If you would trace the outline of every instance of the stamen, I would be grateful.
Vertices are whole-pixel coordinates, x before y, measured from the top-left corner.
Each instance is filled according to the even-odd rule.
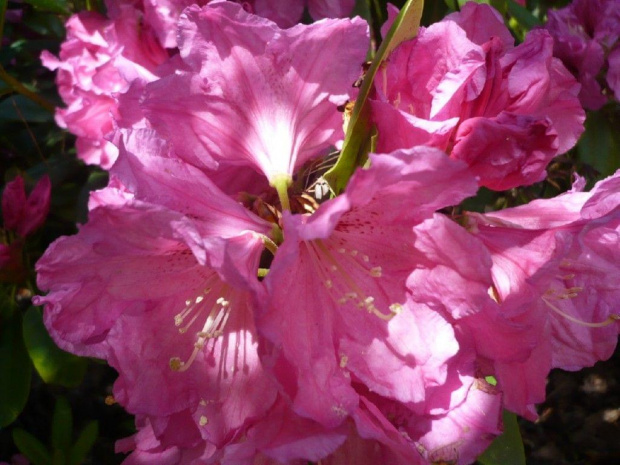
[[[211,292],[211,288],[209,287],[204,290],[202,294],[197,297],[193,300],[189,299],[185,301],[185,308],[178,314],[174,316],[175,326],[180,326],[188,315],[194,310],[199,303],[201,303],[205,296]],[[193,318],[189,325],[196,319]],[[184,331],[179,330],[183,333]]]
[[[390,311],[395,315],[401,312],[403,307],[403,305],[399,303],[394,303],[389,306]]]
[[[208,418],[205,416],[201,416],[199,420],[199,424],[200,426],[204,426],[208,424]]]
[[[357,300],[356,306],[361,309],[365,309],[370,313],[386,321],[394,317],[397,314],[390,308],[390,312],[386,314],[380,311],[374,304],[374,297],[366,295],[345,270],[343,270],[339,263],[329,251],[322,241],[314,241],[314,243],[321,251],[330,263],[329,270],[332,272],[338,272],[338,276],[344,281],[349,291],[345,292],[344,295],[336,300],[339,305],[343,305],[350,300]],[[348,263],[358,268],[366,274],[375,277],[380,277],[382,272],[381,267],[374,267],[369,269],[356,260],[353,260]],[[312,254],[312,257],[318,270],[323,269],[317,257]],[[370,261],[368,255],[362,255],[362,259],[365,263]],[[358,250],[352,250],[349,254],[353,257],[358,255]],[[346,252],[345,248],[339,248],[338,251],[344,250]]]
[[[197,338],[192,352],[188,360],[184,362],[178,357],[171,358],[169,362],[170,368],[174,371],[185,371],[188,369],[209,340],[217,338],[221,336],[231,312],[230,302],[220,295],[211,307],[208,314],[202,329],[196,333]],[[179,332],[185,333],[201,315],[204,315],[204,311],[208,308],[208,304],[199,305],[204,302],[204,294],[194,299],[194,302],[175,317],[175,325],[179,325],[191,312],[195,312],[191,319],[183,328],[179,328]]]
[[[555,305],[550,302],[549,299],[543,296],[542,299],[551,309],[563,317],[572,322],[582,326],[593,328],[598,328],[607,326],[616,322],[620,320],[620,315],[615,314],[611,314],[606,320],[599,322],[587,322],[576,318],[566,313],[561,310]]]

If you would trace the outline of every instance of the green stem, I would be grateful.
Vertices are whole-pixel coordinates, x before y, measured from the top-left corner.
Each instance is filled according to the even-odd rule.
[[[27,89],[24,85],[7,73],[5,69],[0,64],[0,78],[5,82],[16,92],[28,98],[42,107],[47,110],[53,113],[55,109],[55,107],[52,103],[38,95],[38,94]]]
[[[290,204],[288,194],[288,188],[292,181],[291,177],[288,175],[276,175],[269,183],[276,189],[283,210],[290,210]]]

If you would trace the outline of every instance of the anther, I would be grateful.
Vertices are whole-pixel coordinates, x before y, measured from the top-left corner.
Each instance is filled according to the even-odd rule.
[[[208,418],[205,416],[201,416],[199,420],[199,422],[200,426],[204,426],[208,424]]]
[[[174,318],[175,324],[178,327],[187,317],[191,315],[190,321],[183,327],[178,329],[180,333],[186,333],[196,320],[198,318],[208,312],[202,329],[196,333],[197,340],[194,343],[193,351],[187,361],[183,362],[180,358],[176,357],[170,359],[170,368],[174,371],[184,371],[188,369],[196,358],[198,354],[210,340],[217,338],[223,335],[223,330],[231,313],[230,302],[222,296],[218,297],[209,309],[209,303],[204,302],[204,295],[202,295],[194,299],[194,303],[188,306]],[[211,290],[206,289],[205,294]]]
[[[394,303],[389,306],[389,310],[395,315],[401,312],[403,307],[402,304],[398,303]]]
[[[172,371],[179,371],[182,367],[185,364],[178,357],[174,357],[169,360],[169,365]]]

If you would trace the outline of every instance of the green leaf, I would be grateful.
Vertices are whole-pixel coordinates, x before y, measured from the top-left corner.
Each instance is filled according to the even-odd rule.
[[[45,445],[42,443],[35,437],[26,431],[20,428],[15,428],[13,431],[13,440],[18,449],[33,465],[51,465],[51,456]]]
[[[449,9],[453,11],[456,11],[459,3],[458,4],[457,0],[444,0],[444,2]]]
[[[350,16],[359,16],[369,21],[371,20],[371,15],[370,13],[368,0],[356,0],[354,8]]]
[[[67,465],[66,455],[63,451],[58,449],[54,449],[52,459],[52,465]]]
[[[20,314],[15,314],[10,318],[0,322],[0,427],[4,427],[14,421],[23,409],[29,396],[32,371],[32,367],[22,336],[22,323]]]
[[[508,0],[490,0],[490,5],[500,12],[503,16],[506,13]]]
[[[98,436],[98,421],[92,421],[86,425],[80,434],[76,442],[70,450],[68,464],[71,465],[79,465],[83,464],[88,454],[95,442]]]
[[[54,115],[47,110],[23,95],[15,95],[0,102],[0,123],[15,121],[24,121],[32,123],[37,123],[52,122]]]
[[[417,34],[424,5],[424,0],[408,0],[401,10],[380,47],[364,79],[350,119],[341,154],[335,166],[326,173],[324,177],[338,195],[345,187],[356,168],[363,165],[370,150],[372,133],[373,133],[369,119],[370,108],[367,100],[371,90],[374,78],[383,62],[396,47],[403,41],[414,38]]]
[[[53,448],[58,451],[69,452],[72,443],[73,421],[71,408],[69,403],[65,397],[59,397],[56,402],[53,417],[51,435],[51,443]]]
[[[52,383],[70,387],[76,387],[81,383],[87,367],[87,360],[68,353],[58,348],[49,335],[43,323],[41,312],[38,308],[32,307],[25,313],[23,332],[28,354],[41,378],[47,383]]]
[[[526,465],[523,443],[517,421],[516,415],[504,410],[503,415],[504,432],[501,436],[497,437],[482,455],[477,460],[483,465]]]
[[[512,17],[516,19],[519,24],[526,30],[530,30],[537,26],[541,26],[542,22],[527,9],[514,1],[515,0],[508,0],[507,4],[507,8],[508,12]]]
[[[597,111],[595,112],[588,112],[585,124],[585,132],[580,139],[577,146],[579,155],[581,161],[588,164],[593,167],[605,177],[613,174],[620,166],[620,136],[617,129],[619,121],[615,120],[614,116],[603,111]]]
[[[25,2],[33,6],[38,9],[55,13],[66,14],[70,14],[71,12],[68,5],[66,0],[25,0]]]
[[[37,15],[29,15],[23,18],[22,25],[41,35],[48,40],[53,38],[57,39],[53,45],[46,49],[53,51],[57,51],[59,44],[59,39],[61,40],[65,37],[66,31],[64,27],[64,19],[60,16],[41,13]],[[26,41],[27,46],[30,46],[31,38]],[[42,48],[39,48],[39,53],[35,54],[38,57]]]

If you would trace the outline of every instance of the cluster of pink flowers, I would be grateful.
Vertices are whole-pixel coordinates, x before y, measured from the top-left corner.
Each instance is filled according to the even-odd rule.
[[[549,11],[546,28],[553,36],[555,41],[554,52],[575,75],[581,84],[580,101],[586,109],[595,110],[599,109],[611,99],[620,101],[620,0],[574,0],[570,5],[562,9]]]
[[[249,5],[223,1],[186,7],[138,1],[144,35],[158,23],[158,41],[142,56],[130,40],[117,49],[103,38],[133,16],[123,14],[70,36],[57,63],[67,95],[109,97],[106,142],[116,150],[108,187],[91,195],[89,219],[75,236],[58,239],[37,263],[38,285],[47,295],[37,297],[50,333],[61,347],[76,354],[104,359],[119,372],[113,397],[136,417],[137,434],[116,444],[119,452],[131,452],[125,464],[307,464],[377,464],[471,463],[501,432],[502,407],[535,419],[535,404],[543,400],[545,378],[551,368],[578,369],[610,355],[617,341],[620,216],[620,172],[586,192],[579,177],[569,193],[488,214],[467,213],[459,222],[442,212],[476,194],[480,186],[501,190],[540,182],[550,159],[572,147],[583,129],[584,112],[578,101],[579,85],[553,54],[550,34],[535,30],[517,47],[499,15],[487,5],[471,3],[397,47],[376,76],[370,115],[379,135],[367,168],[357,170],[343,193],[329,200],[308,188],[316,171],[343,139],[341,106],[354,98],[368,44],[368,27],[362,19],[327,19],[286,29],[251,11],[284,11],[283,2],[257,0]],[[308,6],[313,16],[349,12],[350,2],[311,2]],[[86,125],[88,117],[68,111],[58,118]]]

